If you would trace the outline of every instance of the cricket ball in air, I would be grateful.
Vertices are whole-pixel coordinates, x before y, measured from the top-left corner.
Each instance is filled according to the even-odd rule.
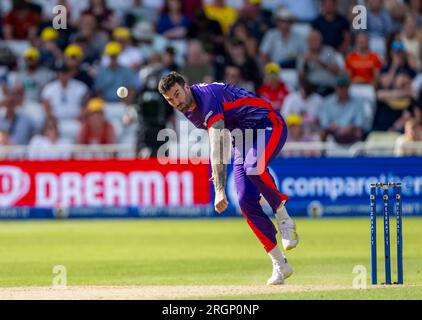
[[[118,97],[122,98],[122,99],[127,97],[128,95],[128,89],[125,87],[119,87],[117,91],[117,93]]]

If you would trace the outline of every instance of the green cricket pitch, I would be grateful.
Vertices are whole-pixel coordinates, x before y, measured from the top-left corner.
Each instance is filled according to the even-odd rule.
[[[404,286],[370,286],[370,239],[369,218],[307,219],[296,219],[300,242],[297,248],[286,253],[294,272],[284,286],[264,286],[272,270],[271,261],[243,218],[190,219],[186,220],[166,219],[110,220],[9,221],[0,222],[0,299],[422,299],[422,218],[403,217]],[[378,282],[384,281],[384,260],[382,230],[381,226],[378,231]],[[61,272],[53,274],[53,268],[58,265],[64,266],[67,278],[67,289],[58,289],[51,286],[56,277],[65,275]],[[396,281],[395,228],[392,220],[391,230],[392,280]],[[355,289],[352,284],[359,284],[365,275],[365,267],[367,289]]]

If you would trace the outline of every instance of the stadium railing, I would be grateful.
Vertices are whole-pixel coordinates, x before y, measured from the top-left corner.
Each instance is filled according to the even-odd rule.
[[[128,159],[136,157],[135,145],[131,143],[129,144],[95,145],[60,145],[34,149],[29,146],[0,146],[0,160],[53,160],[76,159]],[[346,157],[369,156],[377,156],[386,157],[397,156],[397,145],[388,141],[379,141],[370,144],[364,141],[355,143],[351,145],[340,145],[334,142],[290,142],[286,144],[280,156],[309,156],[309,151],[313,151],[313,157]],[[406,154],[420,155],[422,158],[422,141],[420,142],[407,142],[400,146],[406,150]],[[182,146],[176,143],[169,143],[170,156],[174,158],[179,154],[181,149],[188,150],[189,145]]]
[[[73,145],[61,145],[51,146],[43,148],[41,147],[35,149],[28,146],[0,146],[0,160],[56,160],[79,159],[106,159],[115,158],[120,159],[135,158],[135,149],[133,144],[93,145]]]

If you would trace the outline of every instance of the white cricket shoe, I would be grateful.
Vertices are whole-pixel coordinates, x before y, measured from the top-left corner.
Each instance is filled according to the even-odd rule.
[[[272,275],[267,281],[267,285],[280,285],[284,284],[284,280],[291,276],[293,274],[293,270],[289,263],[288,264],[287,259],[284,259],[283,263],[273,263],[273,270]]]
[[[279,220],[277,219],[278,228],[280,233],[283,248],[286,250],[290,250],[294,248],[298,245],[299,241],[299,237],[297,232],[296,231],[296,226],[294,222],[291,218],[287,218],[289,219]]]

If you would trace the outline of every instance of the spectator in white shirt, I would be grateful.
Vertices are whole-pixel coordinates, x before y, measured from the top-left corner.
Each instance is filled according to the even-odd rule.
[[[291,114],[297,114],[301,116],[305,127],[307,131],[307,133],[319,131],[319,114],[320,114],[323,102],[323,97],[318,94],[314,92],[314,89],[311,83],[305,79],[300,80],[300,86],[299,91],[292,92],[286,97],[282,108],[282,112],[283,116],[287,116]]]
[[[119,87],[123,86],[127,88],[129,92],[127,97],[123,99],[126,104],[131,104],[134,100],[136,89],[139,85],[139,80],[136,73],[135,73],[129,68],[121,65],[118,61],[120,55],[122,51],[121,45],[114,41],[107,44],[104,50],[104,54],[107,55],[110,60],[109,66],[101,66],[96,75],[94,82],[94,89],[97,95],[108,102],[122,102],[121,98],[117,96],[116,92]]]
[[[40,134],[36,135],[30,140],[29,145],[29,158],[32,159],[49,160],[58,159],[66,159],[70,157],[70,142],[65,139],[59,137],[59,134],[57,125],[57,121],[54,117],[50,117],[45,120],[44,126]],[[57,146],[57,148],[53,147]]]
[[[365,124],[365,117],[363,112],[362,103],[360,99],[350,96],[349,91],[350,79],[345,75],[341,75],[337,78],[336,85],[336,89],[335,94],[331,95],[324,100],[324,106],[321,111],[320,116],[320,122],[323,129],[321,133],[321,140],[326,141],[329,136],[333,137],[336,142],[340,144],[349,144],[363,140],[363,131]]]
[[[265,34],[259,48],[262,61],[264,64],[272,61],[280,64],[281,68],[295,68],[297,57],[305,51],[304,39],[292,30],[292,25],[295,19],[292,13],[286,9],[282,8],[276,12],[275,16],[277,24],[277,28],[270,29]]]
[[[57,80],[54,81],[46,85],[42,92],[41,96],[47,117],[52,116],[56,117],[58,120],[75,119],[79,118],[84,104],[88,97],[88,87],[82,82],[72,78],[68,68],[66,65],[61,65],[56,68],[57,74]]]
[[[25,100],[40,102],[40,98],[41,92],[45,85],[51,80],[53,75],[50,70],[40,65],[40,52],[35,48],[31,47],[24,51],[24,68],[15,72],[9,74],[8,79],[8,83],[11,85],[18,83],[23,85],[25,90]]]

